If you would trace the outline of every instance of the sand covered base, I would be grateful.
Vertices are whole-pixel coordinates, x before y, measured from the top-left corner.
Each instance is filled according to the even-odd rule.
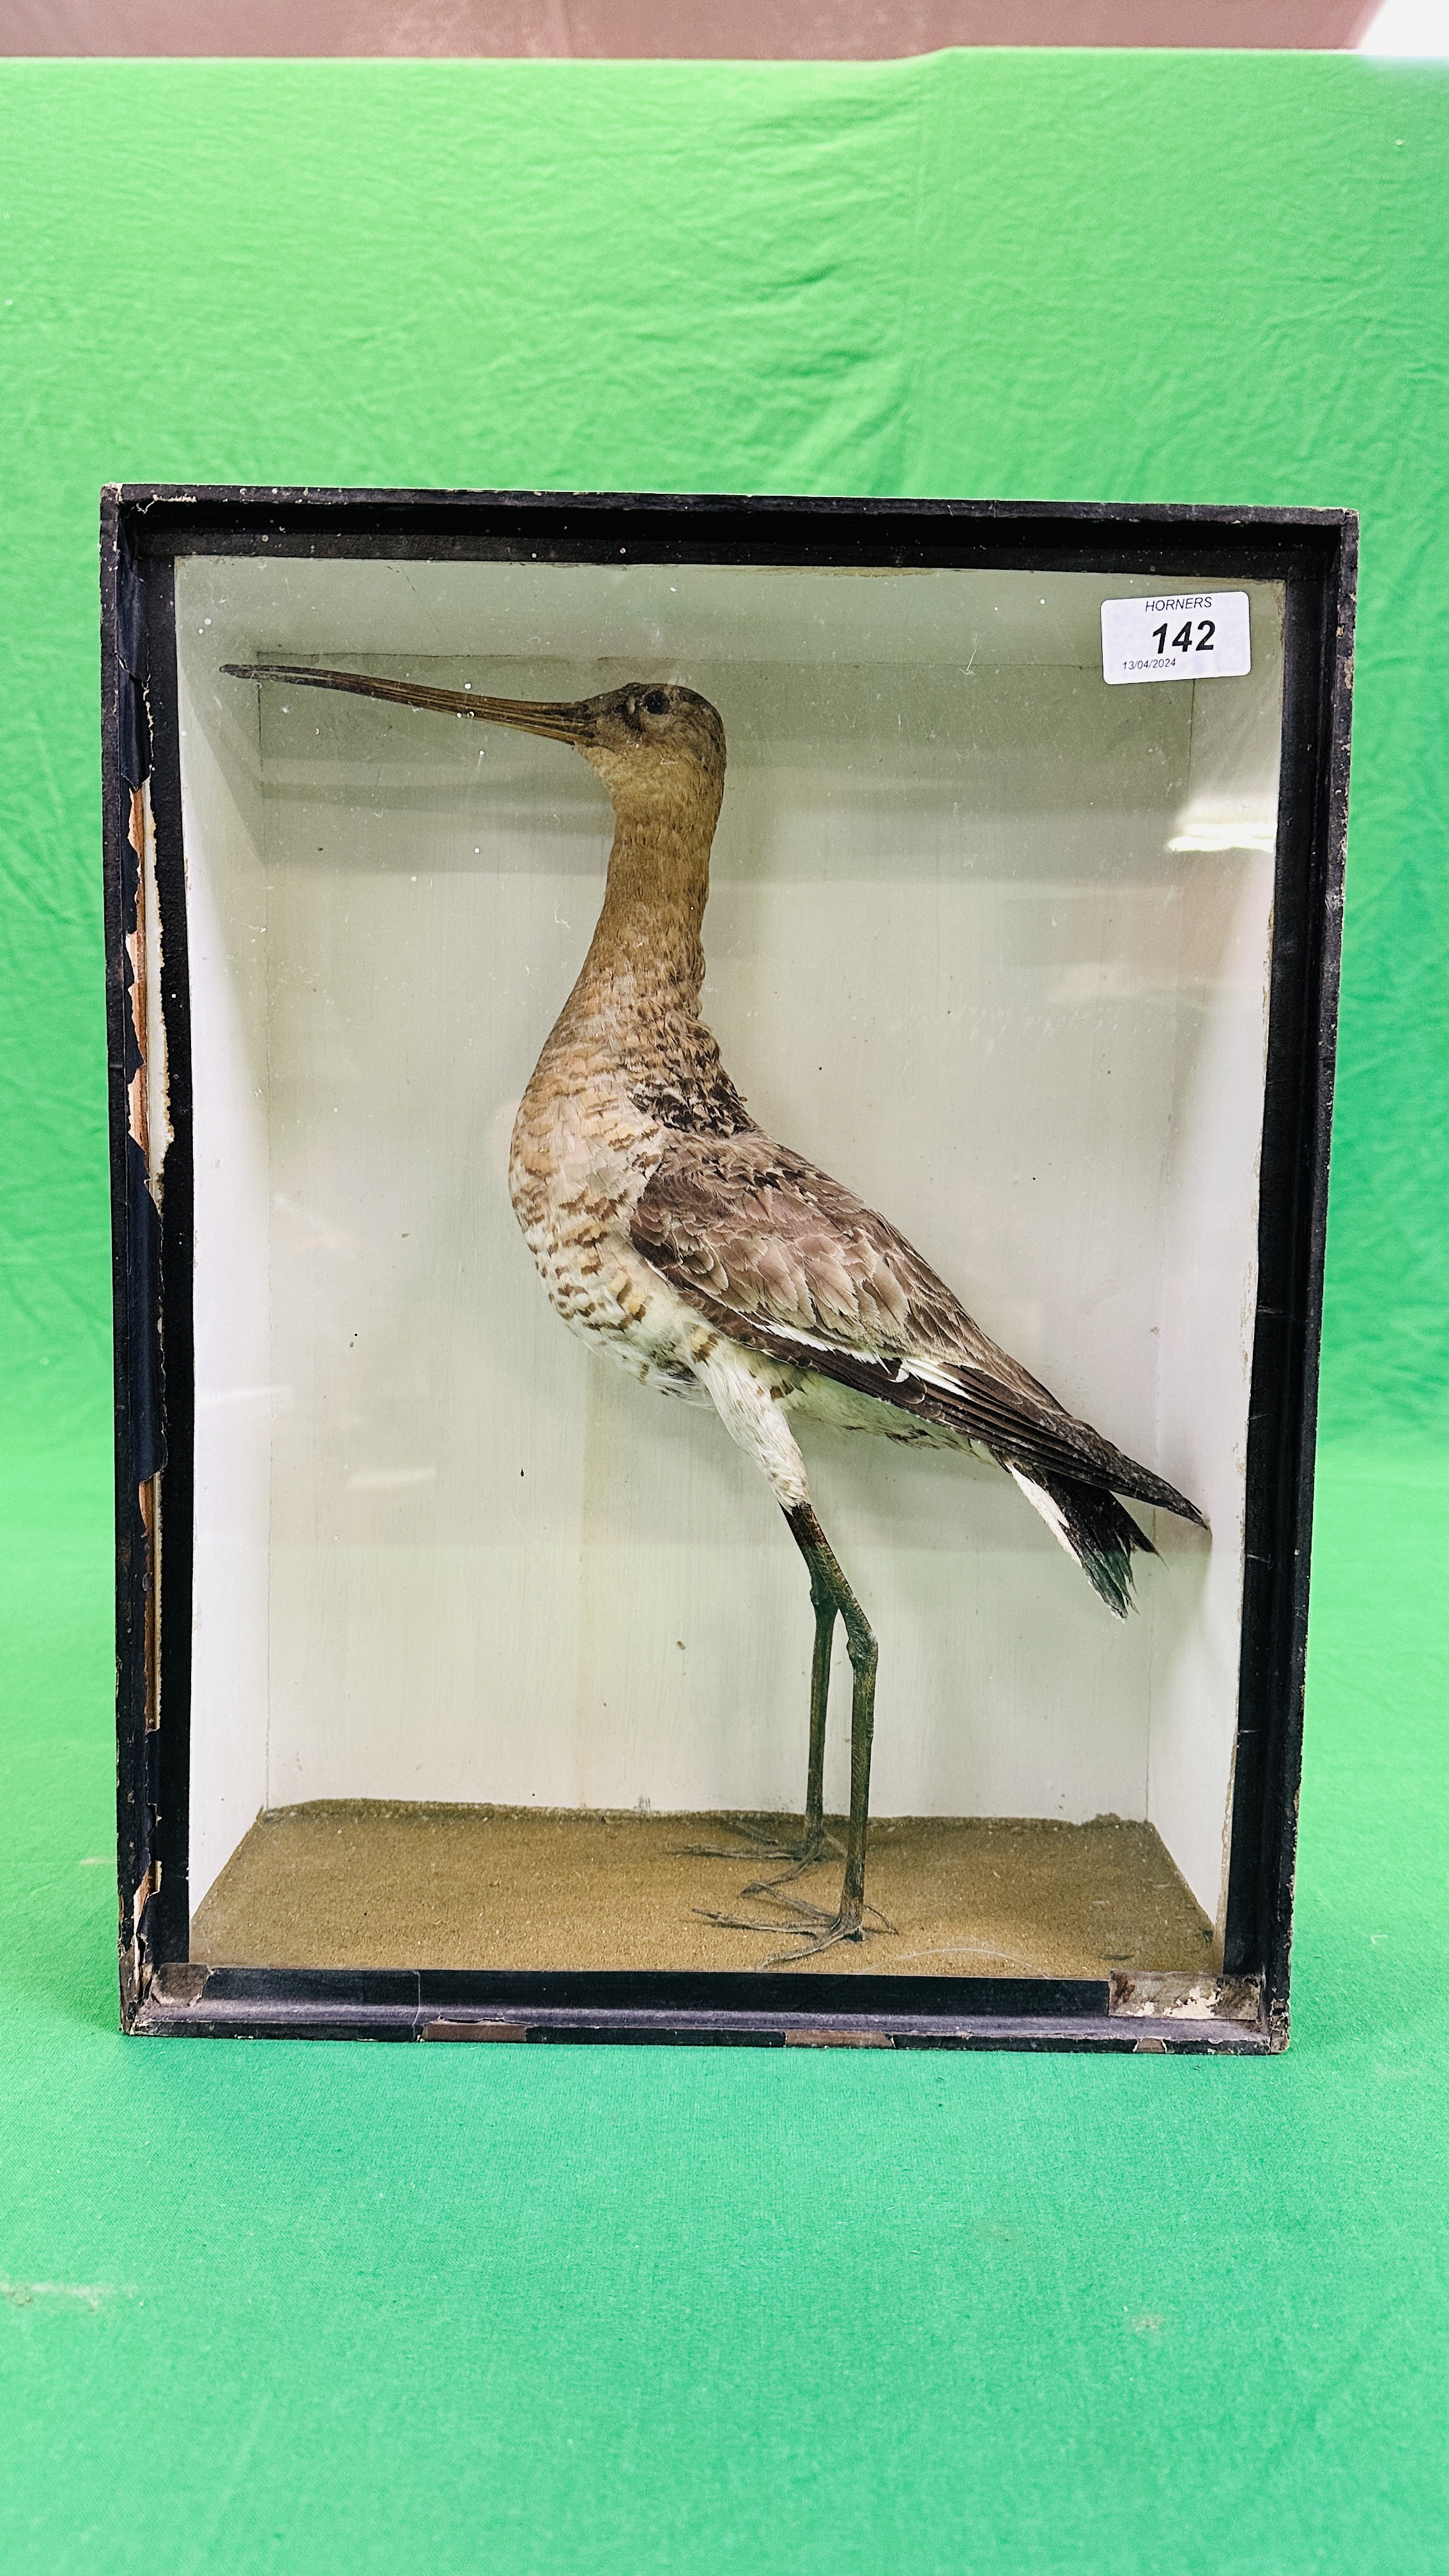
[[[751,1846],[748,1833],[787,1839],[800,1830],[794,1820],[322,1800],[262,1813],[196,1911],[191,1957],[204,1963],[254,1966],[726,1970],[756,1967],[792,1949],[787,1916],[744,1888],[789,1864]],[[870,1827],[867,1895],[895,1929],[861,1943],[833,1946],[819,1966],[835,1974],[1100,1976],[1113,1970],[1199,1970],[1213,1966],[1212,1929],[1151,1825],[1104,1818],[1082,1826],[1032,1819],[883,1819]],[[835,1854],[791,1884],[790,1892],[834,1909],[842,1865]],[[701,1918],[711,1910],[779,1920],[778,1933],[725,1930]]]

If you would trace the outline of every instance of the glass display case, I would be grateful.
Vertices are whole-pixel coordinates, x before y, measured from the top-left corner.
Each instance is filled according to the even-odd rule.
[[[1346,777],[1355,526],[1349,514],[1013,505],[125,490],[105,496],[106,807],[115,1231],[122,2008],[135,2029],[1264,2049],[1284,2044]]]

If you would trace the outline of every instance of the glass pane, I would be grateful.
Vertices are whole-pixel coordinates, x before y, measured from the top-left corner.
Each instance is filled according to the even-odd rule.
[[[1115,1619],[1007,1474],[976,1457],[797,1422],[815,1512],[880,1641],[867,1895],[894,1928],[819,1956],[831,1974],[1103,1973],[1219,1960],[1238,1673],[1245,1464],[1280,726],[1282,593],[1248,583],[1252,671],[1220,680],[1107,687],[1099,610],[1150,585],[1086,574],[194,558],[176,569],[195,1098],[197,1435],[191,1883],[196,1957],[282,1964],[744,1968],[805,1949],[780,1898],[743,1891],[784,1871],[804,1804],[813,1627],[805,1569],[765,1481],[708,1405],[667,1400],[579,1342],[552,1311],[509,1204],[507,1148],[519,1097],[584,957],[602,900],[613,822],[604,785],[569,743],[366,698],[229,678],[220,665],[273,657],[515,699],[572,701],[634,681],[681,681],[719,709],[729,754],[706,917],[703,1011],[754,1119],[892,1220],[992,1337],[1109,1440],[1193,1499],[1213,1533],[1144,1506],[1134,1612]],[[849,1671],[837,1629],[824,1797],[836,1844],[848,1803]],[[833,1910],[842,1863],[834,1848],[787,1891]]]

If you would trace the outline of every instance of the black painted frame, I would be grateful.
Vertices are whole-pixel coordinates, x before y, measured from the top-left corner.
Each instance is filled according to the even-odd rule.
[[[1274,2051],[1285,2046],[1306,1650],[1316,1411],[1347,812],[1357,520],[1351,511],[1006,502],[118,487],[102,494],[102,669],[106,971],[113,1227],[121,2012],[125,2029],[166,2033],[797,2044]],[[187,1879],[193,1422],[191,1040],[178,745],[173,570],[178,553],[295,556],[694,561],[1103,571],[1175,586],[1281,579],[1286,595],[1283,731],[1247,1481],[1247,1545],[1225,1961],[1204,2008],[1138,1980],[842,1978],[818,1975],[222,1970],[190,1965]],[[128,1090],[141,1060],[130,1005],[139,862],[130,818],[144,784],[151,802],[172,1130],[159,1215],[128,1122]]]

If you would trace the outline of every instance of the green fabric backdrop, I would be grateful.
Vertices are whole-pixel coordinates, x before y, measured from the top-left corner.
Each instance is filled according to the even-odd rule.
[[[1449,988],[1446,983],[1449,80],[1347,57],[977,54],[884,66],[14,64],[3,68],[3,825],[6,1520],[4,2078],[0,2096],[0,2565],[30,2570],[662,2570],[1431,2571],[1447,2565],[1444,1583],[1449,1521]],[[109,1353],[97,779],[95,498],[102,479],[201,479],[1352,503],[1365,519],[1349,905],[1293,2051],[1275,2063],[123,2044],[114,2032],[107,1416]]]

